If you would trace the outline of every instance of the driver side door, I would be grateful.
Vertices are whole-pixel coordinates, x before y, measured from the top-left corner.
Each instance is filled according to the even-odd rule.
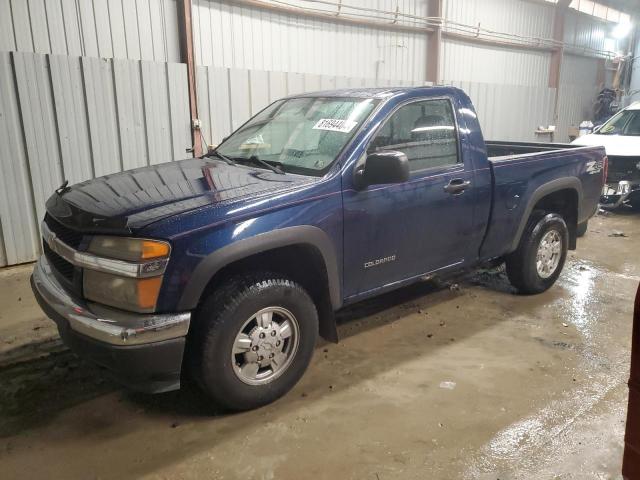
[[[345,297],[367,296],[381,289],[427,274],[459,266],[471,255],[472,246],[468,236],[471,232],[474,198],[472,165],[465,163],[460,152],[459,132],[451,99],[447,98],[413,100],[400,105],[388,117],[373,138],[367,149],[367,153],[383,151],[401,151],[409,160],[410,176],[408,181],[395,184],[371,185],[360,190],[348,190],[344,192]]]

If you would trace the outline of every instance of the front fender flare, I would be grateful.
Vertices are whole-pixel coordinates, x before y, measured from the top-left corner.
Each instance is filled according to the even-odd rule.
[[[318,227],[304,225],[284,228],[263,233],[227,245],[211,253],[203,258],[193,272],[184,290],[178,306],[180,311],[196,309],[204,290],[216,273],[226,266],[255,254],[278,248],[295,245],[310,245],[316,248],[322,256],[326,270],[330,300],[334,311],[342,306],[341,285],[337,257],[333,243],[327,234]]]

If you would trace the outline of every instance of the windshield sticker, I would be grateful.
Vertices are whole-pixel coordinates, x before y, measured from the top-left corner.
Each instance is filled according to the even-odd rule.
[[[255,136],[248,139],[242,144],[246,145],[258,145],[263,144],[265,143],[262,134],[259,134]]]
[[[239,146],[239,150],[250,150],[265,149],[270,147],[271,145],[265,142],[262,134],[258,134],[252,137],[251,137],[245,141]]]
[[[335,119],[320,119],[313,127],[313,129],[333,131],[345,133],[349,133],[357,124],[357,122],[349,120]]]

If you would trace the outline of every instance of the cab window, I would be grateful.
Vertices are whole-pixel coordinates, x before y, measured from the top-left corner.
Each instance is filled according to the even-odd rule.
[[[389,118],[377,134],[371,144],[371,151],[395,150],[405,153],[409,161],[409,165],[412,172],[430,168],[454,165],[458,162],[457,133],[451,103],[445,99],[438,99],[415,102],[402,106]]]

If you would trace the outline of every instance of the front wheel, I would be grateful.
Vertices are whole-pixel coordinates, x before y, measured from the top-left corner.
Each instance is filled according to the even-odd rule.
[[[536,294],[547,290],[554,284],[561,272],[565,262],[568,249],[568,231],[565,221],[560,215],[553,213],[546,214],[540,213],[532,215],[523,234],[518,249],[507,257],[506,262],[507,275],[511,283],[523,294]]]
[[[191,363],[194,376],[201,387],[217,404],[231,410],[247,410],[270,403],[288,392],[302,376],[311,359],[317,338],[318,326],[318,314],[312,299],[300,285],[280,275],[266,273],[238,277],[229,281],[204,300],[196,314],[194,331],[190,338],[193,343]]]

